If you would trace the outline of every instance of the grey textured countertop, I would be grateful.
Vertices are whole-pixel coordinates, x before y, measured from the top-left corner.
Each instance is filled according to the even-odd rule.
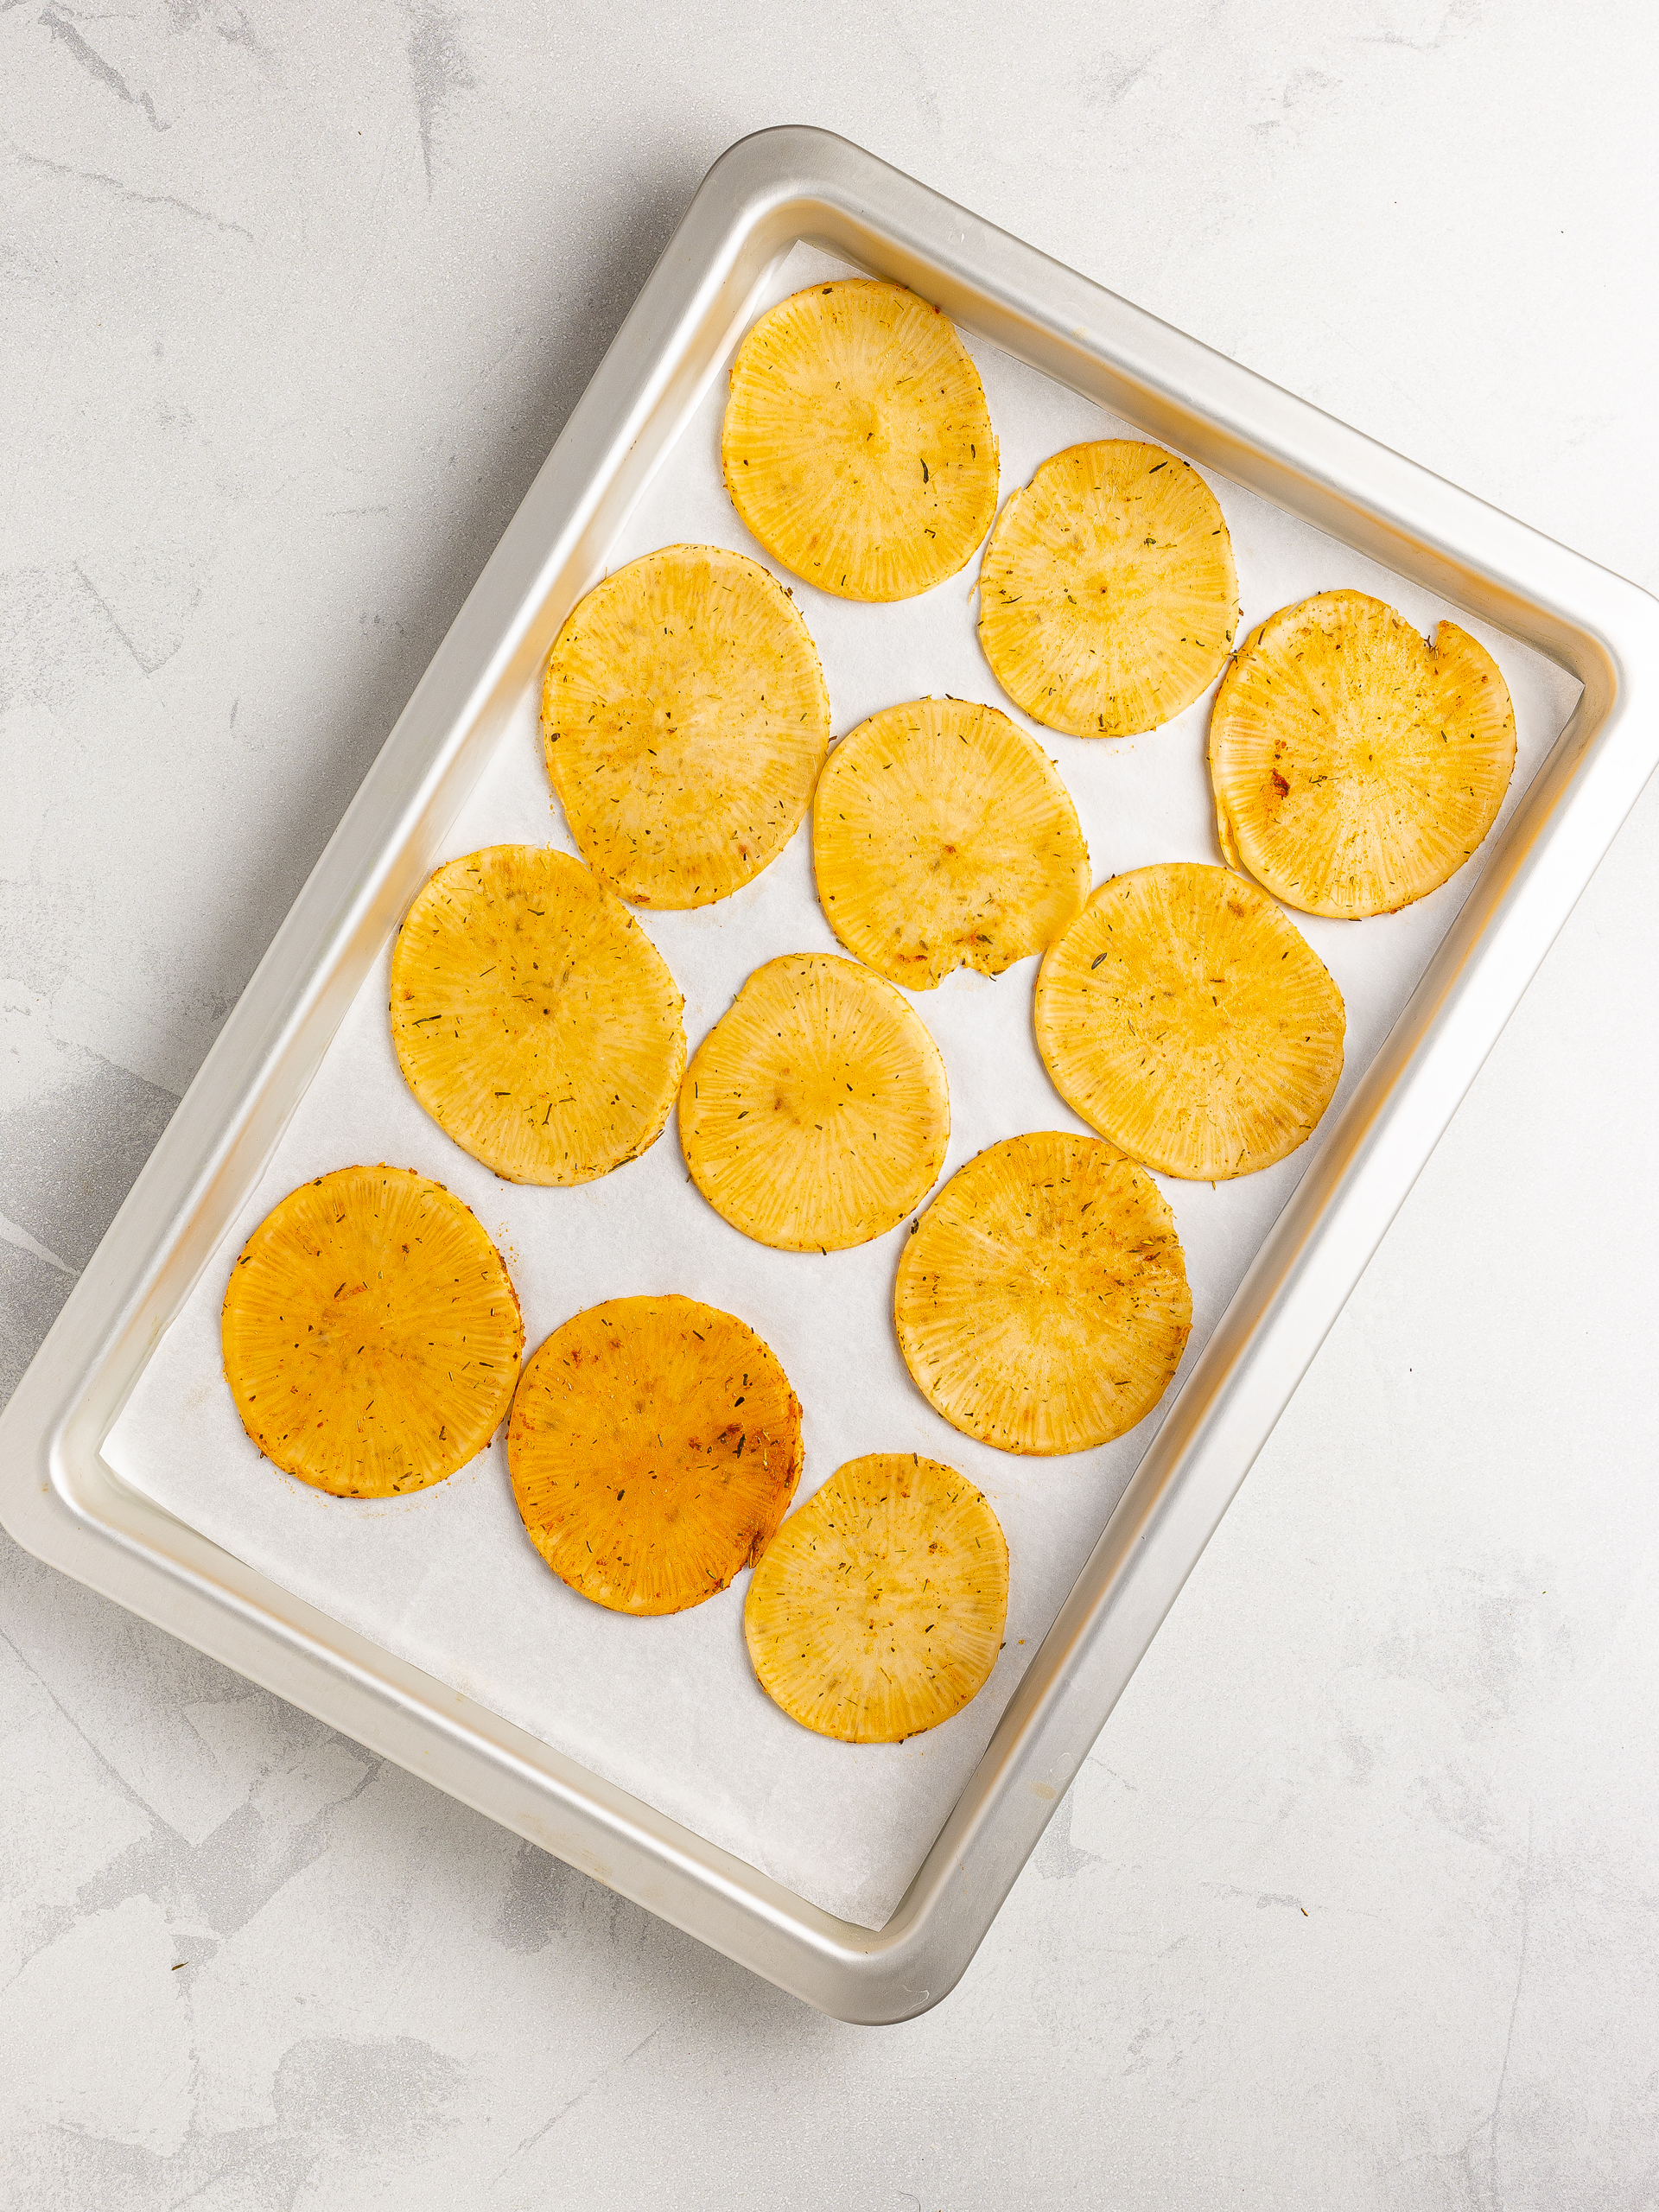
[[[1647,793],[1494,1052],[956,1995],[905,2028],[858,2031],[820,2018],[410,1777],[0,1542],[0,2200],[26,2208],[691,2207],[1345,2206],[1624,2206],[1655,2190],[1659,1768],[1653,1120],[1659,792]],[[0,12],[0,1395],[21,1376],[710,161],[739,135],[785,119],[834,128],[1280,382],[1649,588],[1656,587],[1655,19],[1630,0],[1563,19],[1545,0],[1281,0],[1275,5],[934,5],[331,9],[181,0],[114,12],[34,0]]]

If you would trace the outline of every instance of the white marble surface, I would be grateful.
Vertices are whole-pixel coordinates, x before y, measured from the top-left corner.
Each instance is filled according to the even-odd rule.
[[[5,1545],[0,1552],[0,2202],[99,2208],[772,2207],[1639,2205],[1659,2190],[1659,1630],[1655,1628],[1655,882],[1659,792],[1648,793],[1550,956],[957,1994],[918,2023],[873,2033],[825,2021]],[[329,9],[185,0],[123,11],[33,0],[0,11],[0,1392],[22,1372],[710,159],[744,130],[787,118],[836,127],[1158,312],[1650,588],[1656,588],[1654,19],[1632,0],[1563,16],[1548,0],[1281,0],[1281,5],[924,5]]]

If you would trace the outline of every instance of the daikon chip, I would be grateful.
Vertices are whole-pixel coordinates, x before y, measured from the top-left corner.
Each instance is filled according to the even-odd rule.
[[[600,1177],[647,1148],[664,1128],[686,1062],[681,995],[663,958],[620,900],[577,859],[549,849],[499,845],[446,863],[417,895],[396,942],[391,966],[391,1027],[399,1063],[415,1096],[454,1141],[507,1180],[569,1185]]]
[[[1174,1374],[1190,1330],[1192,1306],[1182,1251],[1169,1207],[1148,1174],[1113,1145],[1096,1138],[1043,1131],[994,1143],[956,1173],[926,1211],[899,1262],[893,1301],[898,1340],[913,1379],[935,1408],[957,1429],[1007,1451],[1035,1455],[1073,1452],[1106,1442],[1130,1429],[1157,1405]]]
[[[1074,805],[1053,765],[1036,743],[996,709],[953,699],[924,699],[887,709],[859,726],[833,750],[819,780],[813,816],[814,861],[819,898],[832,927],[847,949],[891,981],[916,989],[932,988],[959,966],[991,976],[1049,944],[1079,910],[1090,880],[1088,852]]]
[[[250,1236],[232,1269],[220,1318],[225,1372],[245,1429],[260,1451],[284,1471],[337,1497],[385,1497],[424,1488],[449,1476],[480,1451],[509,1409],[524,1338],[518,1300],[500,1255],[472,1211],[436,1182],[410,1171],[384,1166],[344,1167],[293,1191]]]
[[[1508,688],[1496,662],[1475,638],[1445,620],[1428,641],[1387,604],[1354,590],[1326,592],[1272,615],[1248,636],[1218,690],[1211,726],[1210,761],[1222,851],[1289,906],[1345,919],[1391,912],[1438,888],[1475,852],[1497,817],[1516,755],[1515,721]]]
[[[778,1360],[760,1338],[738,1318],[682,1295],[615,1299],[578,1313],[547,1338],[525,1367],[508,1423],[508,1455],[513,1492],[528,1535],[553,1573],[579,1593],[613,1611],[645,1616],[678,1612],[725,1589],[739,1569],[761,1557],[793,1495],[802,1467],[801,1408]]]
[[[1237,584],[1230,536],[1214,495],[1191,465],[1152,443],[1111,439],[1071,447],[1041,465],[1027,487],[1010,497],[987,548],[980,575],[980,638],[998,683],[1019,707],[1047,727],[1078,736],[1119,736],[1153,729],[1197,700],[1225,664],[1238,619]]]
[[[830,709],[817,649],[787,591],[757,562],[719,548],[677,544],[640,557],[603,581],[569,614],[552,650],[543,689],[543,733],[549,774],[582,855],[632,904],[686,909],[715,901],[755,877],[785,847],[804,816],[829,741]]]
[[[770,961],[753,974],[696,1053],[681,1087],[680,1135],[688,1168],[709,1202],[731,1224],[758,1242],[784,1249],[827,1251],[861,1243],[894,1227],[929,1191],[943,1164],[949,1137],[948,1087],[943,1058],[927,1028],[899,991],[865,968],[838,957],[800,953]]]
[[[789,1717],[821,1734],[861,1744],[895,1742],[939,1725],[965,1707],[995,1667],[1007,1618],[1008,1552],[997,1517],[981,1492],[957,1471],[931,1459],[880,1452],[845,1463],[779,1530],[753,1577],[743,1621],[751,1658],[761,1686]]]
[[[801,290],[765,314],[746,336],[734,360],[721,449],[726,481],[738,515],[763,547],[794,574],[830,594],[856,601],[888,601],[913,596],[959,571],[981,541],[996,511],[998,450],[977,370],[944,315],[899,284],[854,278]]]
[[[1251,1173],[1278,1161],[1306,1141],[1328,1105],[1342,1071],[1345,1010],[1338,986],[1281,907],[1233,870],[1199,864],[1166,863],[1141,868],[1109,880],[1045,957],[1035,991],[1035,1031],[1039,1051],[1056,1088],[1076,1113],[1132,1157],[1173,1176],[1215,1181]]]

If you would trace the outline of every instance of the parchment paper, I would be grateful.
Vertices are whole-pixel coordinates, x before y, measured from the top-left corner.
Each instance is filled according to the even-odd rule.
[[[1109,1447],[1063,1459],[1023,1460],[973,1442],[937,1416],[908,1379],[890,1325],[891,1285],[906,1227],[856,1250],[822,1256],[779,1254],[749,1242],[713,1212],[686,1177],[674,1121],[647,1155],[582,1189],[521,1188],[499,1180],[448,1141],[404,1087],[388,1035],[385,953],[354,1003],[259,1185],[156,1351],[105,1449],[127,1482],[283,1586],[834,1912],[874,1929],[891,1914],[976,1762],[1004,1706],[1221,1312],[1319,1141],[1268,1171],[1214,1188],[1161,1179],[1185,1250],[1196,1313],[1185,1364],[1160,1412]],[[913,1450],[958,1466],[988,1495],[1007,1533],[1012,1569],[1007,1642],[991,1680],[964,1713],[901,1746],[848,1746],[816,1737],[784,1717],[753,1681],[741,1633],[747,1573],[722,1596],[668,1619],[623,1619],[581,1599],[551,1576],[521,1531],[500,1441],[436,1489],[394,1502],[344,1502],[321,1495],[263,1461],[241,1428],[221,1371],[218,1315],[230,1264],[252,1227],[295,1185],[345,1164],[384,1160],[432,1173],[469,1203],[503,1250],[520,1294],[531,1350],[574,1312],[614,1295],[681,1291],[743,1316],[773,1346],[806,1410],[802,1503],[846,1458],[875,1450]],[[1096,879],[1158,859],[1217,860],[1205,760],[1210,696],[1150,736],[1089,742],[1029,727],[1056,760],[1079,810]],[[844,603],[786,577],[823,656],[838,735],[880,708],[931,693],[986,701],[1015,715],[979,653],[971,598],[979,561],[923,598],[886,607]],[[912,1000],[939,1043],[949,1071],[952,1128],[946,1175],[993,1140],[1029,1129],[1083,1128],[1049,1085],[1031,1037],[1033,957],[992,982],[963,976]],[[757,881],[723,902],[692,912],[639,914],[683,990],[690,1052],[759,963],[785,950],[841,950],[816,902],[807,825]],[[1474,879],[1479,861],[1401,915],[1351,925],[1296,917],[1347,1004],[1346,1070],[1327,1128],[1390,1027]],[[1427,632],[1448,607],[1319,533],[1211,475],[1234,540],[1247,628],[1281,605],[1339,585],[1375,592]],[[672,541],[715,542],[764,558],[733,514],[718,468],[725,376],[717,376],[613,550],[612,565]],[[1135,430],[970,336],[1000,439],[1004,498],[1065,444]],[[545,779],[533,694],[529,694],[449,840],[454,855],[508,841],[572,845]],[[1514,695],[1520,752],[1505,817],[1567,718],[1578,687],[1551,663],[1458,615],[1494,652]],[[770,283],[762,305],[840,266],[798,246]]]

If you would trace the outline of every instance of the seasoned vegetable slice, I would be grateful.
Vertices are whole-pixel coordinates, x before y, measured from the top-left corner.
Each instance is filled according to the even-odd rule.
[[[601,1176],[646,1149],[663,1130],[685,1067],[683,1001],[665,963],[620,900],[577,859],[549,849],[500,845],[446,863],[428,880],[403,925],[391,961],[391,1024],[400,1066],[416,1096],[455,1142],[507,1180],[569,1185]]]
[[[830,1250],[861,1243],[894,1227],[929,1190],[942,1166],[949,1138],[949,1090],[942,1056],[925,1026],[898,990],[868,970],[839,957],[801,954],[776,958],[755,971],[697,1050],[681,1087],[680,1136],[687,1166],[706,1198],[728,1222],[758,1242],[788,1250]]]
[[[603,581],[570,613],[552,650],[543,690],[543,733],[549,773],[582,855],[632,903],[672,908],[696,907],[724,897],[760,873],[788,842],[804,816],[829,741],[830,709],[817,652],[790,594],[758,562],[719,548],[677,544],[640,557]]]
[[[1276,613],[1249,635],[1219,688],[1211,723],[1210,761],[1222,851],[1287,904],[1303,911],[1348,919],[1391,912],[1438,888],[1472,855],[1493,824],[1507,790],[1516,756],[1515,716],[1504,677],[1484,646],[1454,624],[1443,620],[1427,640],[1387,604],[1354,590],[1325,593]]]
[[[996,1516],[981,1492],[957,1471],[931,1459],[881,1452],[847,1462],[781,1528],[754,1573],[745,1605],[745,1634],[754,1670],[764,1689],[791,1718],[821,1734],[857,1743],[895,1742],[939,1725],[965,1707],[995,1667],[1007,1619],[1008,1551]]]
[[[286,1472],[337,1497],[383,1497],[424,1488],[448,1477],[480,1451],[510,1407],[524,1338],[518,1300],[500,1255],[472,1211],[439,1184],[411,1171],[385,1166],[344,1167],[292,1191],[253,1231],[232,1271],[221,1314],[224,1370],[245,1429],[260,1451]]]
[[[526,1365],[512,1408],[507,1449],[514,1496],[529,1535],[553,1573],[583,1596],[613,1611],[651,1616],[682,1611],[726,1588],[738,1570],[760,1558],[793,1495],[802,1466],[801,1408],[778,1360],[760,1338],[738,1318],[682,1295],[614,1299],[580,1313],[550,1336]]]
[[[819,898],[833,929],[849,950],[892,982],[914,988],[932,988],[959,966],[991,976],[1048,944],[1077,912],[1088,887],[1088,853],[1075,808],[1052,764],[1037,744],[995,708],[951,699],[924,699],[887,709],[861,724],[833,750],[819,780],[813,816],[814,861]]]
[[[742,341],[734,362],[721,449],[726,481],[739,517],[762,545],[795,575],[837,597],[891,602],[922,592],[957,572],[982,538],[996,511],[998,448],[977,371],[950,323],[935,308],[897,283],[852,278],[800,290],[764,315]]]
[[[981,645],[998,681],[1018,706],[1046,726],[1078,736],[1116,736],[1151,730],[1198,698],[1224,664],[1238,620],[1237,582],[1230,537],[1214,494],[1191,465],[1152,443],[1109,439],[1072,447],[1045,461],[1027,487],[1008,499],[982,559],[980,591]]]
[[[1201,864],[1166,862],[1109,879],[1045,957],[1034,993],[1038,1048],[1058,1090],[1083,1119],[1133,1157],[1171,1175],[1215,1181],[1271,1166],[1305,1141],[1328,1105],[1342,1071],[1345,1009],[1335,982],[1281,907],[1235,871]]]
[[[1192,1307],[1184,1259],[1169,1208],[1147,1173],[1103,1139],[1046,1131],[1008,1139],[986,1148],[950,1178],[906,1244],[896,1275],[894,1312],[899,1343],[913,1379],[938,1411],[957,1428],[1005,1450],[1034,1456],[1075,1452],[1106,1442],[1131,1428],[1157,1405],[1174,1373],[1189,1333]]]

